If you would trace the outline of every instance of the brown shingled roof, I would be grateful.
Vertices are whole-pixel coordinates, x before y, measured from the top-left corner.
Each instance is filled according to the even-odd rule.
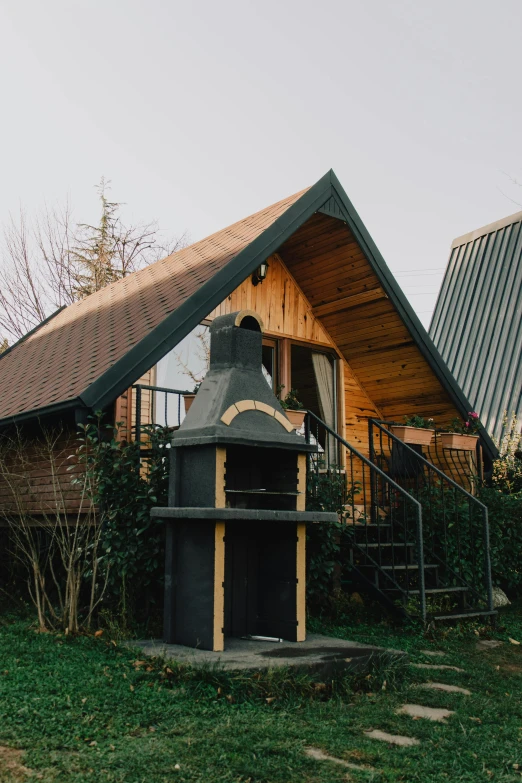
[[[66,308],[46,322],[0,358],[0,420],[79,399],[86,390],[148,335],[269,227],[307,191],[301,191],[109,286]],[[140,371],[131,383],[140,376]]]

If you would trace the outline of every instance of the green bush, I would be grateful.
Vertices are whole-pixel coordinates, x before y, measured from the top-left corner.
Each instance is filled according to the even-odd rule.
[[[170,431],[166,428],[151,426],[141,428],[147,440],[147,449],[143,450],[143,443],[122,441],[118,437],[118,429],[110,425],[104,425],[99,417],[83,426],[80,441],[79,456],[92,480],[93,494],[92,500],[102,512],[103,528],[101,540],[102,560],[109,568],[109,595],[120,601],[120,608],[124,616],[131,614],[139,596],[143,612],[150,600],[161,600],[159,589],[164,574],[162,522],[150,518],[150,508],[167,505]]]
[[[314,603],[322,603],[332,594],[335,571],[341,569],[341,553],[343,537],[347,534],[346,525],[341,522],[345,505],[350,502],[351,493],[347,491],[345,474],[338,471],[334,468],[330,471],[321,473],[309,470],[307,480],[307,511],[337,512],[338,518],[335,523],[320,522],[308,525],[307,534],[307,589],[309,599]]]
[[[492,486],[482,488],[480,492],[480,499],[488,508],[490,536],[490,548],[493,582],[504,589],[517,592],[522,586],[522,491],[515,493],[506,493],[497,487]]]
[[[504,419],[505,435],[499,446],[500,456],[494,463],[490,482],[480,489],[479,498],[488,508],[489,518],[492,571],[494,584],[498,585],[509,591],[519,592],[522,587],[522,462],[520,450],[520,426],[515,415],[510,418],[506,415]]]

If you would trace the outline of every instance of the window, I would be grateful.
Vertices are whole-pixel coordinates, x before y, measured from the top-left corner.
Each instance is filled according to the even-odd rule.
[[[262,354],[262,371],[271,389],[276,393],[277,385],[277,341],[266,338],[263,339]]]
[[[290,374],[291,378],[291,388],[297,390],[299,399],[303,405],[326,423],[331,429],[336,430],[337,424],[336,362],[334,356],[329,353],[317,351],[311,347],[293,344],[291,348]]]

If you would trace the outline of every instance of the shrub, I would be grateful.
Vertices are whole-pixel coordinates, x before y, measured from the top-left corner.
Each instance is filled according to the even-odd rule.
[[[351,492],[347,491],[345,474],[337,471],[334,466],[329,472],[321,473],[309,470],[307,480],[307,511],[338,512],[338,522],[321,522],[308,525],[307,536],[307,585],[308,595],[312,602],[321,603],[332,594],[335,571],[341,569],[341,553],[343,537],[347,534],[346,525],[342,522],[345,505],[349,503],[352,494],[357,490],[355,486]]]
[[[487,505],[489,514],[490,538],[492,569],[494,583],[508,590],[517,591],[522,587],[522,461],[519,449],[520,437],[520,427],[514,414],[510,420],[505,416],[505,435],[500,445],[500,457],[494,462],[490,483],[481,488],[479,494],[481,501]]]
[[[71,443],[66,432],[60,429],[54,430],[43,428],[28,435],[16,428],[8,434],[4,433],[0,441],[0,481],[3,491],[0,520],[6,529],[6,548],[13,561],[21,565],[29,597],[36,609],[40,631],[62,628],[67,633],[77,633],[81,625],[89,626],[94,611],[102,599],[108,578],[107,570],[100,562],[100,513],[96,524],[92,496],[91,476],[77,467],[77,454],[69,455]],[[75,504],[71,504],[71,474],[71,470]]]
[[[142,442],[129,442],[118,439],[119,429],[102,423],[100,415],[83,427],[78,459],[83,462],[93,490],[91,500],[103,514],[103,526],[101,538],[101,559],[109,568],[109,591],[113,598],[118,598],[124,618],[133,612],[139,595],[142,606],[157,598],[163,575],[163,531],[161,522],[150,518],[150,508],[167,504],[170,439],[169,428],[152,426],[142,427]]]

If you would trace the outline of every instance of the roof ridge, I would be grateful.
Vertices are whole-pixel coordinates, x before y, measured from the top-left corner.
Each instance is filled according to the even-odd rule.
[[[499,219],[458,237],[453,240],[451,247],[451,249],[473,241],[481,237],[499,230],[522,220],[522,211],[513,214]]]

